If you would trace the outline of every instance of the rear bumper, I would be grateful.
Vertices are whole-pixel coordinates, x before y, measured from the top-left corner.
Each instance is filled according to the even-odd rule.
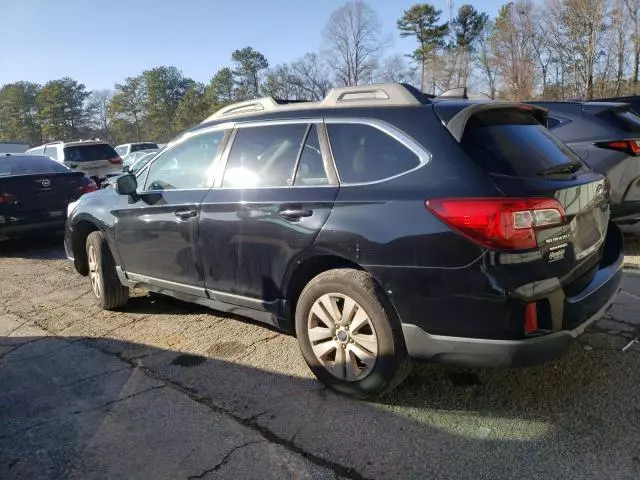
[[[17,223],[15,225],[9,224],[0,224],[0,237],[7,237],[24,235],[25,234],[40,231],[62,231],[65,226],[65,218],[52,220]]]
[[[571,319],[585,319],[574,328],[559,331],[542,336],[523,340],[501,340],[474,338],[453,337],[430,334],[414,324],[403,324],[402,326],[408,353],[415,359],[469,366],[524,366],[543,362],[558,357],[568,349],[574,339],[583,333],[591,325],[601,318],[615,300],[621,288],[623,276],[622,265],[624,254],[620,254],[619,258],[612,264],[600,269],[591,282],[580,295],[565,301],[565,324],[572,324]]]

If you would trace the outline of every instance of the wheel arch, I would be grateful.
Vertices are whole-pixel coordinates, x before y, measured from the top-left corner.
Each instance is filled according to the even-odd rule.
[[[287,277],[284,285],[283,292],[285,296],[284,309],[284,313],[287,319],[287,325],[286,329],[295,335],[295,313],[298,299],[304,288],[314,277],[326,271],[341,268],[349,268],[366,272],[370,274],[378,286],[381,287],[381,285],[374,275],[361,265],[347,258],[331,253],[325,254],[318,254],[308,257],[303,260],[298,262]],[[385,292],[384,294],[386,303],[395,311],[395,309]],[[382,288],[378,291],[384,292]]]

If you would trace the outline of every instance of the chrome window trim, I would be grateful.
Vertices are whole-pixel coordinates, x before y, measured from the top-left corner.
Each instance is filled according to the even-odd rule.
[[[408,149],[418,157],[419,162],[417,166],[411,169],[392,176],[377,180],[366,182],[340,182],[340,187],[371,185],[389,181],[418,170],[431,162],[431,154],[424,147],[411,137],[396,127],[384,121],[375,118],[355,117],[347,117],[343,118],[337,117],[328,117],[324,119],[326,125],[337,124],[354,124],[370,126],[379,130],[386,134]],[[339,179],[339,172],[331,149],[331,154],[336,172]],[[327,129],[327,134],[330,150],[331,148],[331,140]]]

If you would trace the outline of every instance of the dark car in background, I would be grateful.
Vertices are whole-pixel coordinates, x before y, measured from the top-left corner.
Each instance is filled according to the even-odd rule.
[[[65,239],[66,252],[79,274],[89,275],[96,303],[106,310],[125,306],[131,287],[139,286],[220,310],[245,316],[296,334],[305,361],[320,380],[339,392],[365,399],[389,391],[405,377],[411,358],[470,366],[527,365],[560,355],[590,324],[601,317],[619,292],[622,280],[622,236],[611,222],[606,177],[590,168],[545,127],[546,110],[527,104],[468,99],[465,93],[432,99],[401,83],[333,89],[321,102],[290,103],[264,98],[227,106],[171,143],[138,173],[118,176],[115,187],[91,194],[70,206]]]
[[[74,171],[48,157],[24,154],[22,155],[0,155],[0,239],[19,236],[28,233],[64,229],[68,204],[76,200],[83,194],[97,190],[97,186],[88,176],[81,172]]]
[[[606,102],[602,101],[592,102],[571,101],[563,102],[531,102],[549,110],[549,116],[547,120],[548,128],[578,154],[585,163],[595,170],[605,174],[609,180],[611,201],[612,216],[620,224],[636,224],[640,219],[640,116],[626,103]]]

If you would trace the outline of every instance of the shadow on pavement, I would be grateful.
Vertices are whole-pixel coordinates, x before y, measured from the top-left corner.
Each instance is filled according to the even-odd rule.
[[[170,349],[166,350],[110,338],[65,337],[7,337],[0,339],[0,478],[173,478],[206,469],[211,451],[230,450],[237,442],[235,429],[241,427],[262,442],[269,441],[343,478],[635,478],[640,474],[638,435],[640,415],[637,384],[638,354],[623,358],[604,349],[588,352],[578,347],[558,363],[522,370],[466,370],[422,365],[399,389],[376,404],[357,401],[331,393],[313,379],[290,376],[246,365]],[[228,474],[222,478],[307,478],[303,470],[281,470],[276,457],[252,474]],[[127,352],[145,350],[146,356],[131,359]],[[253,464],[249,452],[234,461]],[[275,477],[267,474],[271,468],[279,472]]]
[[[32,259],[53,260],[62,259],[66,258],[64,250],[64,232],[42,232],[19,238],[0,241],[0,256],[3,257]]]

